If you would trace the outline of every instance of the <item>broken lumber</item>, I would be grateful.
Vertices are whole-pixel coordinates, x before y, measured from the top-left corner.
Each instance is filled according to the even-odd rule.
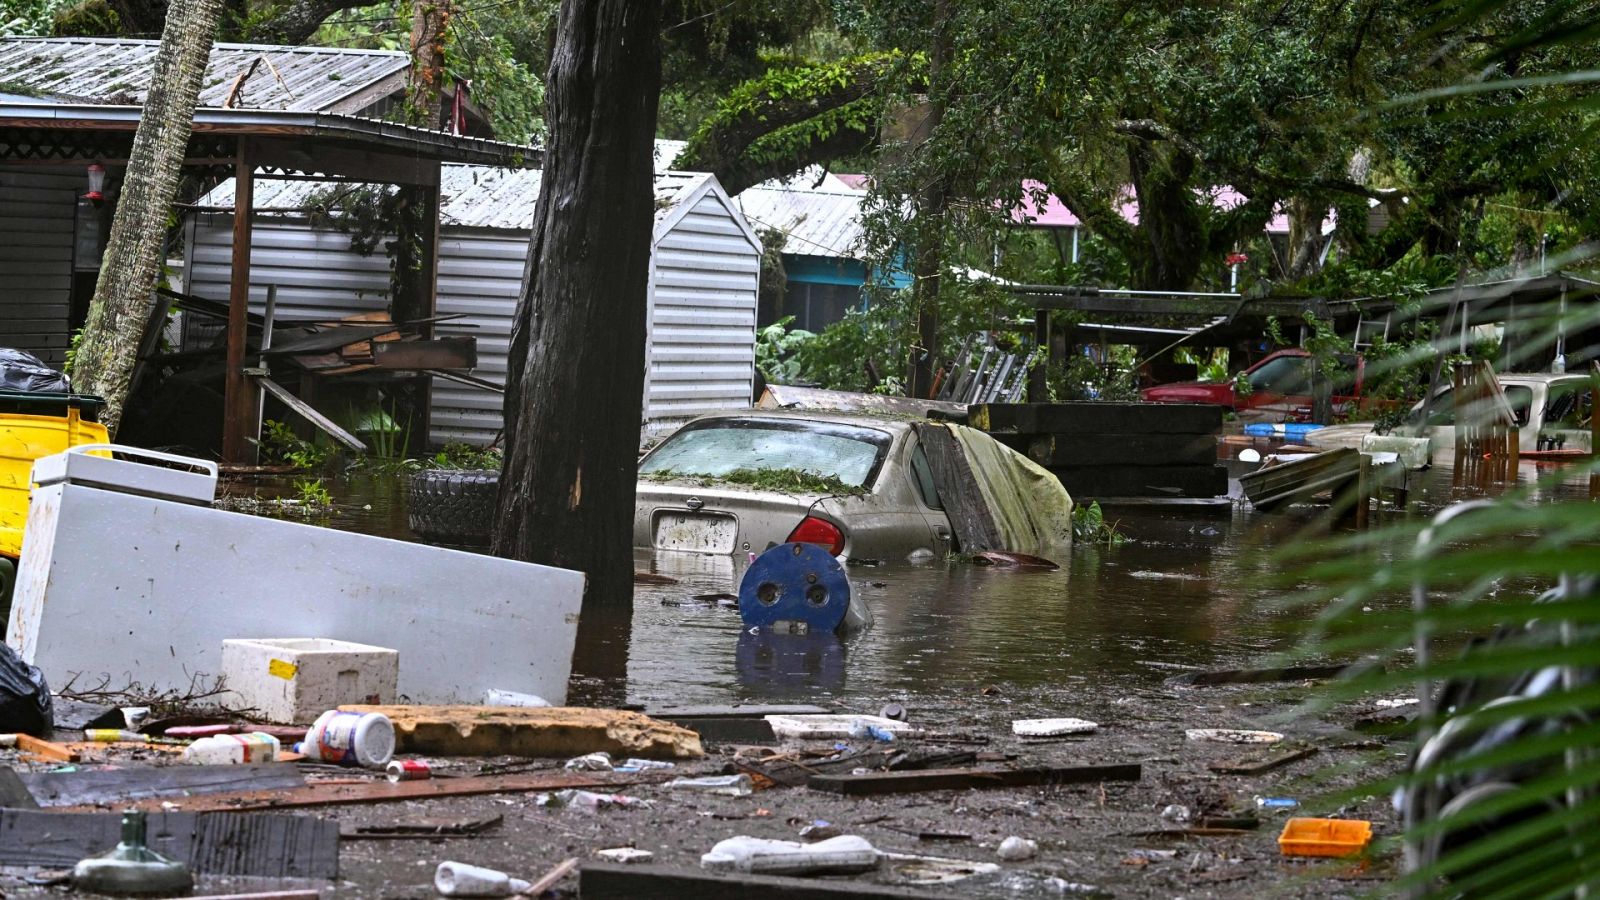
[[[1091,783],[1107,781],[1138,781],[1143,773],[1139,764],[1048,766],[1012,769],[1002,768],[957,768],[846,775],[820,775],[811,777],[807,783],[810,789],[849,795],[922,792],[926,791],[998,788]]]
[[[156,811],[148,814],[146,844],[158,853],[187,864],[194,872],[212,875],[313,878],[338,877],[339,827],[335,821],[307,816]],[[121,832],[121,813],[68,813],[8,809],[0,810],[0,865],[39,868],[70,868],[82,859],[102,853],[118,844]]]
[[[195,766],[182,765],[34,773],[20,773],[19,778],[41,807],[89,807],[110,805],[135,800],[236,792],[304,787],[305,779],[296,765],[287,762],[251,765]]]
[[[435,817],[410,817],[383,824],[356,826],[340,832],[343,840],[377,840],[399,838],[432,838],[446,836],[475,836],[499,826],[503,821],[503,815],[494,815],[489,817],[474,819],[458,819]]]
[[[644,896],[657,900],[744,900],[751,897],[761,897],[765,900],[838,900],[842,898],[892,898],[896,900],[934,900],[951,896],[851,881],[827,881],[803,878],[757,875],[741,873],[727,875],[659,865],[585,863],[580,867],[579,894],[584,900],[635,900]]]
[[[434,799],[443,797],[573,789],[613,788],[665,782],[676,776],[670,773],[640,773],[636,774],[543,772],[545,773],[435,779],[392,783],[388,781],[319,783],[294,788],[205,795],[185,798],[182,806],[188,811],[271,809]],[[127,802],[127,808],[161,810],[162,798],[146,798]],[[75,808],[62,808],[67,811],[81,811]]]
[[[931,423],[917,425],[916,431],[927,460],[931,475],[960,549],[967,552],[1004,549],[1004,544],[987,500],[979,487],[964,452],[948,427]]]
[[[64,762],[80,762],[80,755],[64,745],[47,741],[27,734],[17,733],[16,738],[16,745],[19,750],[39,756],[49,760]]]
[[[1310,757],[1318,752],[1315,746],[1303,746],[1284,752],[1269,753],[1258,756],[1247,757],[1226,762],[1211,764],[1208,768],[1217,774],[1252,775],[1263,774],[1293,762]]]
[[[531,884],[525,895],[535,897],[539,896],[559,882],[579,866],[579,860],[576,856],[564,860]]]
[[[384,713],[394,724],[398,752],[445,756],[511,756],[567,758],[602,751],[616,755],[658,758],[697,758],[706,755],[700,736],[692,730],[630,711],[566,707],[386,706],[351,705],[338,707],[342,711]]]

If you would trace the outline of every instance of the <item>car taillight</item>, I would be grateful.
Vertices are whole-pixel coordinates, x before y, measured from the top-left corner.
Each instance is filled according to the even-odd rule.
[[[813,516],[806,516],[787,537],[786,542],[812,543],[827,548],[830,554],[836,556],[843,552],[844,546],[844,534],[836,525],[824,519]]]

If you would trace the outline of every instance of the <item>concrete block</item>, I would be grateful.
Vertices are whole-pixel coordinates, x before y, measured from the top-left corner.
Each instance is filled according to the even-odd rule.
[[[393,649],[323,638],[286,638],[282,639],[232,639],[223,641],[221,673],[242,704],[259,710],[264,721],[285,724],[310,724],[322,713],[348,703],[386,704],[396,702],[400,654]]]

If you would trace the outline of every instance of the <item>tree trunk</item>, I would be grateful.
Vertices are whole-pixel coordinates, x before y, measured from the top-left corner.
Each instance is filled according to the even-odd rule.
[[[1326,213],[1327,205],[1303,196],[1290,198],[1286,205],[1289,230],[1287,237],[1287,254],[1285,276],[1288,281],[1298,281],[1311,275],[1321,267],[1322,253],[1326,240],[1322,232],[1322,226]]]
[[[442,84],[444,76],[444,52],[451,13],[450,0],[414,0],[411,42],[412,64],[408,89],[408,113],[412,124],[431,129],[439,129],[442,119]]]
[[[547,82],[548,141],[522,296],[513,329],[505,406],[506,443],[493,549],[501,556],[581,570],[589,577],[574,662],[575,686],[581,694],[593,675],[620,689],[625,674],[633,595],[632,524],[644,379],[648,274],[653,218],[653,146],[660,79],[659,4],[612,0],[563,0]]]
[[[152,293],[158,276],[167,223],[177,187],[220,11],[220,0],[176,0],[170,7],[147,97],[137,129],[95,292],[71,373],[77,390],[103,396],[107,403],[101,419],[114,435],[120,419],[141,341],[153,309]]]
[[[918,197],[916,218],[918,238],[914,271],[914,307],[917,312],[917,340],[911,354],[906,390],[907,397],[931,399],[938,352],[939,300],[945,220],[949,189],[948,175],[934,171]],[[950,0],[935,0],[933,12],[933,38],[928,67],[929,91],[927,133],[934,142],[945,138],[939,133],[945,110],[943,75],[949,63],[952,48],[949,34]]]

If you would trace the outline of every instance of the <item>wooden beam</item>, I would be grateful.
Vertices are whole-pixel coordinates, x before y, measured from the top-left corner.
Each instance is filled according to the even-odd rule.
[[[1114,765],[1052,766],[1013,769],[993,768],[959,768],[846,775],[817,775],[808,780],[808,787],[815,790],[848,795],[908,793],[942,790],[984,789],[1139,780],[1143,774],[1139,764],[1112,764]]]
[[[224,401],[223,461],[232,464],[247,464],[255,462],[248,437],[255,429],[255,391],[251,389],[244,372],[249,322],[249,300],[253,214],[254,161],[249,154],[246,142],[241,139],[235,164],[235,211],[233,225],[226,363],[224,377],[225,394]]]
[[[146,836],[148,845],[157,852],[186,864],[194,871],[203,875],[333,879],[338,876],[339,828],[337,821],[306,816],[155,811],[149,814]],[[122,829],[120,813],[69,813],[8,809],[0,810],[0,865],[67,870],[81,860],[116,846]]]
[[[477,367],[476,337],[445,337],[415,341],[374,342],[371,348],[374,363],[380,368],[423,370],[460,368],[469,369]]]
[[[583,864],[580,870],[579,895],[583,900],[633,900],[646,897],[656,900],[746,900],[755,896],[768,900],[840,900],[844,898],[891,898],[895,900],[934,900],[952,897],[949,893],[933,893],[868,883],[859,880],[837,881],[745,874],[718,874],[697,870],[655,865],[623,864],[593,862]]]
[[[338,425],[288,390],[264,375],[251,376],[257,384],[304,419],[327,434],[336,441],[356,453],[363,454],[367,453],[367,447],[361,440]]]
[[[991,510],[975,479],[960,444],[945,426],[934,424],[918,424],[916,430],[942,504],[961,551],[965,553],[1006,549]]]

